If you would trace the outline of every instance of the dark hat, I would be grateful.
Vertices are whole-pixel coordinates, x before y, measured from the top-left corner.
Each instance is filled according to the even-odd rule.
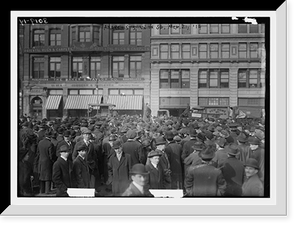
[[[233,129],[238,127],[238,124],[236,123],[232,123],[228,124],[229,128],[232,128]]]
[[[150,158],[156,156],[162,156],[162,153],[158,150],[152,150],[152,151],[148,153],[148,158]]]
[[[63,134],[64,137],[69,137],[71,134],[72,133],[68,130],[66,130]]]
[[[250,159],[247,159],[245,164],[244,165],[245,168],[247,166],[252,167],[256,169],[259,169],[258,162],[257,160],[253,158],[249,158]]]
[[[79,151],[86,150],[88,149],[86,144],[83,142],[79,142],[76,148],[78,152]]]
[[[81,133],[84,134],[91,134],[92,133],[91,130],[90,130],[86,128],[82,130]]]
[[[162,145],[166,144],[166,142],[165,138],[164,138],[161,136],[155,139],[156,146],[157,145]]]
[[[206,145],[204,143],[200,142],[198,142],[194,143],[195,144],[191,147],[195,150],[200,151],[206,148]]]
[[[45,132],[45,136],[47,137],[51,137],[53,134],[51,129],[47,129]]]
[[[193,128],[191,128],[189,132],[189,135],[192,137],[196,137],[197,135],[197,133],[195,129]]]
[[[225,138],[221,138],[217,140],[216,143],[217,144],[221,147],[223,148],[226,144],[227,142]]]
[[[126,135],[128,139],[133,139],[137,136],[137,132],[134,130],[128,130]]]
[[[207,138],[211,140],[212,138],[213,140],[214,135],[212,134],[213,133],[207,130],[205,130],[204,133]]]
[[[227,146],[225,150],[229,155],[236,156],[240,154],[238,147],[236,144],[232,144],[228,146],[228,148]]]
[[[248,142],[250,144],[255,145],[259,145],[260,144],[260,140],[254,137],[249,137]]]
[[[113,142],[113,148],[116,149],[120,149],[118,148],[122,147],[122,144],[120,140],[117,140]]]
[[[173,140],[174,136],[173,132],[171,131],[166,131],[165,134],[165,138],[170,141],[171,140]]]
[[[64,129],[61,127],[60,126],[57,130],[58,134],[63,134],[64,133]]]
[[[133,175],[137,174],[144,175],[148,175],[149,173],[146,169],[145,165],[143,164],[138,164],[140,163],[133,165],[131,171],[130,169],[130,174]]]
[[[116,141],[117,140],[117,136],[113,134],[114,135],[110,135],[108,141]]]
[[[203,160],[207,159],[208,160],[213,158],[215,154],[214,155],[215,148],[213,146],[209,146],[199,154],[200,156]]]
[[[204,142],[206,139],[205,134],[200,132],[200,133],[197,134],[197,138],[198,138],[202,141]]]
[[[182,140],[180,136],[176,135],[173,139],[177,142],[180,142]]]
[[[242,143],[245,143],[247,140],[247,138],[245,134],[244,133],[240,133],[237,138],[238,141]]]
[[[68,146],[67,145],[63,145],[59,148],[59,152],[69,152],[70,150]]]
[[[151,146],[151,141],[147,139],[145,139],[141,142],[142,144],[142,145],[144,148],[147,147]]]

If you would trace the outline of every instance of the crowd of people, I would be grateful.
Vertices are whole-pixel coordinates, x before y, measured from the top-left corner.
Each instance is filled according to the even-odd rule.
[[[265,196],[265,166],[265,125],[261,119],[223,119],[210,117],[206,118],[176,117],[160,116],[145,120],[139,115],[117,115],[113,117],[96,117],[88,118],[68,117],[51,120],[44,119],[40,120],[25,116],[20,117],[19,121],[18,180],[18,196],[54,196],[68,197],[68,188],[95,188],[95,196],[111,196],[115,197],[136,196],[153,196],[150,189],[178,189],[183,190],[184,197],[219,196]]]

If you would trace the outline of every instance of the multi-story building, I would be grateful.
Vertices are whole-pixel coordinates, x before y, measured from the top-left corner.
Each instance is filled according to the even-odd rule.
[[[66,116],[88,116],[88,103],[115,103],[115,108],[119,113],[142,114],[144,103],[150,103],[150,29],[149,25],[138,26],[126,24],[119,25],[113,24],[47,24],[45,25],[24,25],[21,30],[24,34],[22,38],[22,59],[19,63],[19,72],[22,83],[22,106],[23,114],[29,114],[34,117],[41,118],[50,118]]]
[[[142,114],[145,104],[149,103],[152,110],[152,115],[156,115],[159,109],[168,109],[171,115],[180,115],[187,106],[204,106],[207,113],[226,113],[228,107],[239,106],[255,113],[265,107],[265,43],[264,24],[255,25],[247,24],[115,24],[47,24],[45,25],[25,25],[20,28],[19,41],[20,46],[19,57],[19,72],[22,113],[39,118],[50,118],[65,116],[88,116],[88,103],[112,103],[116,105],[115,109],[120,113],[135,114]]]
[[[207,113],[222,113],[226,114],[228,106],[233,107],[237,106],[244,108],[253,113],[261,111],[265,103],[265,43],[264,24],[255,25],[249,24],[153,24],[151,32],[151,107],[154,114],[160,109],[168,109],[171,115],[180,115],[187,106],[201,106],[205,107]]]

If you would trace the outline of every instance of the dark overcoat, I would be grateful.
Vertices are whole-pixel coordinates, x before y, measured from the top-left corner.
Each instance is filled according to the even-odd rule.
[[[144,189],[144,193],[141,193],[136,186],[132,183],[131,182],[129,186],[122,195],[124,197],[155,197],[150,193],[149,189]]]
[[[190,155],[194,150],[192,147],[197,141],[196,138],[192,138],[188,141],[186,141],[183,145],[182,160],[183,162],[184,160],[184,159]]]
[[[125,154],[129,154],[131,157],[131,162],[132,166],[138,163],[142,163],[144,160],[144,156],[142,150],[142,144],[136,140],[128,139],[123,145],[123,151]]]
[[[131,161],[131,157],[130,155],[123,152],[120,161],[118,159],[116,155],[116,153],[109,158],[108,165],[108,176],[109,174],[108,183],[113,185],[112,186],[112,194],[115,196],[121,196],[128,186],[130,182],[129,179],[130,179],[129,172],[132,166]]]
[[[183,165],[181,156],[182,154],[182,146],[174,141],[172,141],[167,145],[165,149],[165,153],[167,154],[169,160],[171,173],[171,189],[182,189],[183,187]]]
[[[222,173],[227,184],[227,185],[224,196],[241,196],[242,194],[242,187],[244,176],[244,166],[242,162],[234,157],[230,157],[224,161],[222,169]]]
[[[38,167],[39,180],[44,181],[50,181],[52,176],[52,167],[54,162],[55,154],[54,150],[54,146],[50,139],[46,138],[45,138],[39,142],[37,151]]]
[[[261,181],[264,182],[264,178],[265,162],[265,152],[263,148],[259,147],[256,150],[252,151],[250,149],[250,157],[256,159],[258,163],[259,169],[258,175]]]
[[[72,170],[72,176],[73,184],[74,182],[76,188],[90,188],[90,179],[89,168],[86,162],[82,157],[78,155],[76,159],[74,160]]]
[[[165,178],[164,172],[162,166],[159,164],[158,163],[157,169],[153,166],[151,162],[150,162],[145,165],[146,170],[149,172],[149,177],[148,182],[150,190],[151,189],[163,189],[166,187]]]
[[[196,166],[189,171],[186,178],[185,182],[185,186],[186,190],[188,196],[223,196],[226,186],[226,182],[224,178],[220,169],[218,169],[211,165],[206,164],[203,164]]]
[[[68,196],[67,191],[67,189],[71,187],[71,179],[69,171],[69,166],[67,161],[66,161],[61,157],[59,157],[53,165],[53,170],[52,181],[55,183],[56,187],[56,196]]]
[[[225,149],[221,148],[215,152],[215,155],[213,159],[212,160],[216,165],[217,168],[219,168],[223,166],[224,165],[224,161],[228,159],[228,154]]]

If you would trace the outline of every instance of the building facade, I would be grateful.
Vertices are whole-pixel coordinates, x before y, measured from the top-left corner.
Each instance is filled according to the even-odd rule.
[[[22,39],[22,61],[19,62],[20,76],[22,83],[22,113],[40,119],[67,116],[88,116],[88,103],[112,103],[116,105],[115,109],[121,113],[141,114],[145,103],[150,103],[150,30],[149,26],[105,24],[48,24],[46,25],[24,25],[21,31],[23,32]]]
[[[116,105],[115,109],[121,114],[142,114],[146,102],[151,107],[152,115],[156,115],[158,110],[165,109],[169,110],[171,115],[180,115],[186,107],[204,106],[207,113],[225,114],[228,108],[237,106],[246,108],[251,112],[256,112],[264,108],[265,100],[265,38],[264,25],[238,24],[48,24],[46,25],[20,25],[19,34],[19,51],[20,109],[22,114],[27,114],[38,119],[68,116],[88,116],[96,113],[88,113],[88,103],[112,103]]]
[[[205,112],[215,114],[226,114],[228,107],[233,107],[237,106],[246,108],[251,113],[259,112],[264,107],[265,101],[265,42],[264,25],[236,24],[153,24],[151,32],[151,107],[154,114],[161,109],[165,109],[169,110],[171,115],[180,115],[186,107],[202,106],[207,108]]]

